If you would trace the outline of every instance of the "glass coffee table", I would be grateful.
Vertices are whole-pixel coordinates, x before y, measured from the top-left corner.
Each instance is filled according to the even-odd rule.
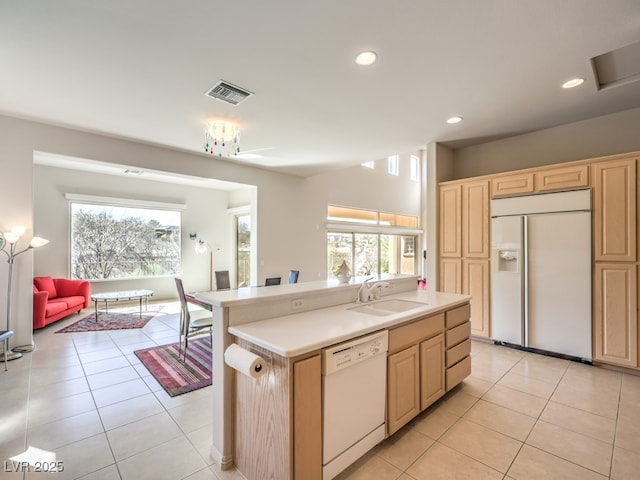
[[[108,312],[108,303],[122,301],[139,300],[139,316],[141,319],[143,303],[146,311],[148,304],[148,299],[154,294],[153,290],[143,289],[141,290],[117,291],[91,294],[90,299],[94,302],[95,308],[95,320],[98,321],[98,306],[99,302],[105,302],[105,312]]]

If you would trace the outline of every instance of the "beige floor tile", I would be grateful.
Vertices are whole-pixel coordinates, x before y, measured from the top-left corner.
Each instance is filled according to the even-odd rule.
[[[411,422],[411,428],[435,440],[439,439],[452,425],[459,420],[460,416],[452,413],[444,409],[439,408],[436,406],[432,406]]]
[[[488,382],[472,376],[468,376],[460,385],[459,388],[461,393],[472,396],[473,397],[480,398],[493,386],[493,382]]]
[[[142,379],[136,377],[136,379],[94,390],[92,390],[93,396],[98,407],[102,407],[132,398],[150,393],[149,389]]]
[[[439,400],[436,404],[439,409],[447,411],[455,415],[460,416],[464,415],[478,400],[478,398],[462,392],[460,388],[456,387]]]
[[[543,479],[564,480],[605,480],[608,476],[604,476],[563,459],[528,445],[524,445],[512,465],[508,472],[508,477],[518,480],[539,480]]]
[[[114,358],[119,357],[123,354],[113,343],[111,347],[100,350],[94,351],[92,350],[85,353],[78,353],[80,359],[83,364],[111,359]]]
[[[534,418],[528,416],[510,409],[482,400],[480,400],[465,414],[463,418],[523,442],[531,431],[536,421]]]
[[[422,455],[406,472],[412,479],[421,480],[498,480],[503,478],[503,474],[487,466],[442,444],[437,442]],[[369,477],[372,479],[377,477]]]
[[[551,401],[546,406],[540,418],[545,421],[583,435],[608,443],[613,443],[616,423],[613,419],[596,415],[589,412],[577,409]]]
[[[131,365],[126,367],[120,368],[87,376],[87,380],[92,390],[94,390],[106,387],[127,381],[140,378],[138,373]]]
[[[552,401],[609,418],[615,419],[618,413],[619,397],[619,387],[610,387],[606,384],[595,384],[586,379],[584,382],[574,379],[568,382],[564,377],[551,397]]]
[[[636,453],[640,453],[640,421],[635,417],[628,417],[624,415],[618,417],[615,436],[615,445],[617,446]]]
[[[211,451],[213,432],[213,425],[206,425],[188,433],[187,437],[203,459],[208,465],[212,465],[214,461],[211,457]]]
[[[160,413],[164,410],[161,404],[153,394],[150,393],[145,395],[99,408],[98,411],[102,420],[104,427],[107,431],[143,418]]]
[[[611,480],[637,480],[640,476],[639,467],[640,469],[640,453],[627,450],[616,446],[614,449],[611,473]]]
[[[121,461],[118,464],[122,480],[138,480],[147,478],[157,480],[173,480],[186,477],[207,467],[205,463],[195,449],[185,437],[181,436],[155,447]]]
[[[405,470],[436,441],[412,429],[407,428],[401,430],[383,442],[377,451],[377,455],[392,465],[403,471]]]
[[[96,408],[91,392],[86,392],[66,397],[52,400],[30,399],[29,404],[29,428],[42,424],[52,422],[97,409]]]
[[[525,443],[530,445],[604,475],[609,475],[613,447],[609,444],[565,429],[543,421],[538,421]]]
[[[117,468],[115,464],[114,465],[110,465],[104,468],[86,475],[79,478],[79,480],[121,480],[121,478]]]
[[[108,431],[107,434],[115,459],[119,461],[137,454],[166,442],[174,438],[181,436],[182,432],[167,412],[163,412],[158,414],[142,419]]]
[[[334,480],[369,480],[373,478],[380,480],[395,480],[403,473],[398,468],[392,465],[374,453],[370,452],[361,458],[338,475]]]
[[[32,400],[38,398],[45,400],[46,399],[54,399],[61,398],[86,392],[90,390],[87,380],[84,376],[77,378],[66,380],[54,384],[40,385],[35,385],[31,390],[30,395]]]
[[[100,434],[65,446],[56,450],[56,459],[62,463],[64,470],[58,474],[47,476],[56,479],[75,479],[102,469],[115,463],[114,459],[112,455],[105,434]],[[31,475],[27,475],[25,479],[42,480],[42,473],[34,473]]]
[[[531,378],[513,372],[509,372],[501,378],[497,384],[539,397],[546,399],[550,398],[554,391],[556,386],[555,384]]]
[[[89,363],[83,365],[84,371],[87,375],[93,375],[99,373],[113,370],[130,366],[130,364],[125,357],[121,356],[117,358],[107,359]]]
[[[49,423],[38,425],[28,429],[27,437],[29,445],[48,450],[52,450],[57,448],[104,432],[101,420],[96,410],[91,411]]]
[[[201,398],[195,397],[193,400],[168,410],[169,413],[185,434],[198,429],[204,425],[209,425],[213,423],[213,413],[212,402],[210,398],[203,397]]]
[[[219,477],[211,470],[212,469],[208,467],[201,470],[185,478],[185,480],[219,480]]]
[[[504,370],[495,368],[484,364],[479,363],[475,363],[475,357],[472,357],[471,373],[471,377],[493,384],[498,381],[506,374],[508,370]]]
[[[537,418],[545,407],[547,400],[539,397],[498,385],[496,385],[483,396],[483,400],[499,405],[535,418]]]
[[[439,442],[503,473],[507,471],[516,455],[522,446],[522,442],[475,423],[463,419],[459,421],[440,438]]]

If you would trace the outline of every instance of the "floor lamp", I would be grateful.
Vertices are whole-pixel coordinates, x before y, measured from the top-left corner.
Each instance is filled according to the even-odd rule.
[[[197,234],[193,233],[189,235],[191,240],[196,240],[195,251],[200,254],[205,253],[208,249],[210,254],[209,263],[209,291],[213,291],[213,250],[210,244],[202,239],[197,240],[197,239]]]
[[[50,241],[40,237],[33,237],[28,246],[22,250],[16,251],[16,244],[25,231],[25,227],[13,227],[11,231],[0,234],[0,250],[6,255],[9,266],[8,273],[7,303],[6,320],[6,329],[11,331],[11,311],[12,289],[12,272],[15,257],[33,248],[37,248],[47,244]],[[11,350],[5,353],[6,360],[12,360],[22,357],[22,352]],[[4,361],[4,356],[0,360]]]

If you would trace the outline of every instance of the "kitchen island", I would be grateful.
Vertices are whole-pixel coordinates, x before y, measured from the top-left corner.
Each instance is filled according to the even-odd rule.
[[[381,291],[384,300],[395,299],[413,303],[404,311],[379,314],[354,309],[361,279],[352,280],[349,285],[338,285],[336,281],[316,282],[198,294],[197,299],[211,304],[214,318],[213,375],[214,411],[212,457],[225,469],[234,464],[248,480],[268,478],[289,479],[322,479],[322,398],[320,353],[322,349],[373,332],[389,330],[389,347],[390,383],[395,371],[399,378],[417,378],[418,382],[393,382],[395,392],[388,393],[390,435],[470,373],[470,360],[468,356],[468,296],[416,290],[416,276],[391,275],[375,279],[387,281],[391,285]],[[267,374],[257,379],[242,375],[224,364],[224,351],[232,342],[267,359]],[[407,392],[415,405],[407,411]],[[451,342],[458,338],[458,343],[446,343],[451,333]],[[416,370],[404,372],[398,368]],[[404,360],[395,364],[394,359]]]

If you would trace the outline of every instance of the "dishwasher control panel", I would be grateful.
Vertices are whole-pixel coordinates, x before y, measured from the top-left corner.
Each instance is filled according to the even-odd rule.
[[[385,354],[388,350],[388,331],[384,330],[373,334],[358,338],[324,349],[322,355],[322,375],[329,375],[342,369],[355,365],[364,360],[380,354]]]

